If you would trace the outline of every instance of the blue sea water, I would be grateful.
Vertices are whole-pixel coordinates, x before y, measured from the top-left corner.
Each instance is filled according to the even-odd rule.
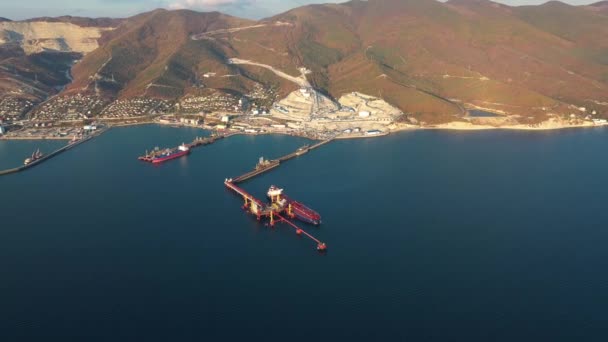
[[[282,136],[235,136],[193,151],[189,157],[154,166],[137,161],[136,157],[154,146],[174,146],[204,133],[198,130],[142,126],[116,129],[25,172],[0,178],[0,341],[308,341],[313,340],[428,341],[604,341],[608,335],[608,273],[604,270],[608,255],[608,190],[605,184],[608,162],[605,153],[608,131],[601,129],[569,130],[550,132],[409,132],[376,139],[336,141],[242,185],[245,189],[262,198],[271,183],[285,188],[288,196],[301,201],[323,214],[322,227],[304,227],[328,245],[327,254],[316,253],[314,244],[281,225],[271,230],[241,211],[242,200],[224,188],[223,179],[249,171],[261,155],[272,159],[309,142],[305,139]]]
[[[33,140],[15,141],[9,140],[11,141],[0,141],[0,170],[15,168],[23,165],[25,159],[29,157],[38,150],[45,155],[66,145],[69,142],[65,140]]]

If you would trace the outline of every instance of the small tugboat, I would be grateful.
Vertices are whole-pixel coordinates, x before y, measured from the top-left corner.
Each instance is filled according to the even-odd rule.
[[[24,165],[28,165],[38,160],[44,156],[43,153],[41,153],[39,149],[33,153],[32,156],[26,159],[25,158]]]

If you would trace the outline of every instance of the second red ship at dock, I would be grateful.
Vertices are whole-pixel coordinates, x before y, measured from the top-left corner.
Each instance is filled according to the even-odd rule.
[[[184,156],[188,155],[190,152],[190,148],[184,144],[181,144],[178,148],[172,149],[168,149],[161,151],[155,151],[151,153],[147,153],[145,156],[139,157],[139,161],[140,160],[148,162],[155,164],[159,164],[169,160],[175,159]]]

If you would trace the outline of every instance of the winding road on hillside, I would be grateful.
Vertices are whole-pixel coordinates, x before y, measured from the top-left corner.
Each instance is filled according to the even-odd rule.
[[[237,58],[232,58],[228,60],[228,64],[234,64],[249,65],[256,66],[268,69],[274,73],[278,76],[285,79],[297,84],[303,88],[312,88],[311,84],[307,80],[304,71],[300,77],[295,77],[288,74],[269,65],[264,64],[255,62],[249,60],[245,60]]]
[[[193,35],[191,37],[192,40],[201,40],[209,37],[215,35],[231,33],[235,33],[241,31],[265,27],[270,26],[292,26],[292,24],[278,21],[272,24],[268,23],[254,25],[234,28],[222,29],[210,31]]]

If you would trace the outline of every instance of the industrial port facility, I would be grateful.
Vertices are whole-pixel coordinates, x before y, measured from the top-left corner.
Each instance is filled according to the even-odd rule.
[[[307,237],[315,243],[318,251],[323,252],[327,251],[327,245],[290,220],[297,219],[307,224],[317,226],[321,225],[321,215],[300,202],[293,200],[284,194],[282,189],[271,185],[267,194],[269,202],[265,203],[248,192],[238,185],[257,176],[279,167],[282,163],[305,154],[332,141],[332,139],[327,139],[312,145],[305,145],[293,152],[273,160],[268,160],[261,156],[254,169],[237,177],[225,179],[224,184],[226,188],[243,198],[243,209],[256,217],[258,221],[268,220],[268,226],[273,227],[278,223],[284,223],[293,228],[297,235]],[[192,148],[209,145],[220,139],[225,138],[230,135],[215,134],[209,138],[197,138],[189,144],[183,144],[173,148],[162,149],[156,148],[137,159],[154,164],[158,164],[188,155]]]
[[[241,197],[244,203],[243,209],[256,217],[258,221],[267,220],[270,227],[274,227],[279,223],[284,223],[295,230],[297,235],[306,237],[314,242],[318,251],[323,252],[327,251],[327,245],[296,224],[292,220],[296,219],[306,224],[317,226],[321,225],[321,215],[307,206],[285,195],[282,189],[271,185],[267,193],[268,203],[255,197],[241,187],[242,183],[277,168],[283,163],[292,159],[306,154],[332,141],[334,138],[320,141],[312,145],[305,145],[290,153],[276,159],[269,160],[261,157],[255,167],[250,171],[233,178],[227,178],[224,182],[225,187]],[[198,137],[189,143],[183,143],[177,147],[161,149],[157,147],[137,158],[141,161],[156,165],[175,159],[188,156],[196,148],[210,145],[218,141],[240,133],[230,132],[219,133],[215,132],[209,137]],[[21,167],[0,171],[0,175],[8,174],[23,171],[74,147],[98,136],[110,128],[108,127],[79,138],[74,137],[66,146],[46,155],[38,150],[33,153],[31,157],[27,158]]]

